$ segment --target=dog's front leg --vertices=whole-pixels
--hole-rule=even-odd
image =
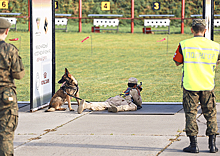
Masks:
[[[68,94],[67,97],[68,107],[70,111],[74,111],[74,109],[72,109],[71,104],[70,96]]]
[[[80,101],[81,100],[77,99],[76,100],[78,104],[79,107],[80,102]],[[79,93],[78,91],[76,94],[76,97],[79,98]]]

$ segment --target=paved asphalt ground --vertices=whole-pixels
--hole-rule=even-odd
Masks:
[[[61,111],[53,112],[43,112],[47,109],[45,108],[32,113],[29,111],[30,107],[29,105],[22,107],[19,111],[19,123],[15,133],[14,146],[15,152],[15,156],[114,156],[179,156],[187,156],[191,155],[202,156],[219,156],[220,152],[212,154],[208,152],[208,138],[205,136],[206,122],[202,114],[200,108],[198,112],[198,119],[199,131],[198,140],[200,152],[199,154],[184,153],[182,149],[189,145],[189,140],[183,131],[184,127],[184,113],[182,109],[173,115],[136,115],[124,115],[108,113],[104,113],[96,114],[87,110],[80,114],[75,111],[71,112],[67,110],[62,112]],[[220,128],[220,104],[217,105],[218,112],[217,116],[219,130]],[[217,145],[220,150],[220,135],[217,138]],[[77,110],[77,106],[73,105],[73,109]]]

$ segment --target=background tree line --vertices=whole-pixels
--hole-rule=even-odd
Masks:
[[[82,17],[88,17],[88,14],[122,14],[124,18],[131,17],[131,0],[82,0]],[[135,0],[134,13],[134,17],[137,18],[143,14],[171,14],[176,16],[174,17],[181,17],[181,5],[182,1],[180,0],[172,1],[174,0]],[[56,9],[56,13],[68,14],[72,14],[73,17],[78,17],[78,0],[55,0],[58,1],[58,9]],[[28,16],[28,0],[9,0],[9,10],[3,10],[0,12],[17,12],[21,13],[21,16]],[[202,5],[203,7],[203,1],[193,0],[186,0],[185,5],[185,17],[190,19],[190,15],[195,14],[202,14],[203,10]],[[110,5],[111,9],[110,11],[101,11],[101,1],[110,1]],[[215,0],[215,7],[214,14],[220,14],[220,1]],[[153,2],[160,2],[160,10],[153,10]],[[130,20],[120,20],[120,24],[125,25],[130,24]],[[173,25],[178,26],[180,25],[180,20],[173,20],[175,21],[170,23]],[[139,20],[135,20],[135,25],[143,25],[143,21]],[[19,21],[24,23],[27,22],[27,19],[19,19]],[[88,23],[92,22],[92,20],[88,19],[87,20],[83,20],[83,22]]]

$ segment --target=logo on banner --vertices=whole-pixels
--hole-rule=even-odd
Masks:
[[[44,78],[47,78],[47,73],[45,71],[43,75],[44,75]]]
[[[36,18],[37,28],[39,31],[40,23],[40,18],[38,18],[40,17]]]
[[[48,22],[47,17],[45,17],[44,28],[45,34],[47,34],[48,28]]]
[[[41,85],[45,85],[45,84],[49,83],[49,79],[47,79],[47,72],[44,72],[43,76],[45,80],[43,80],[41,81]]]
[[[39,31],[40,27],[40,20],[42,20],[38,17],[36,18],[37,30],[38,30],[35,34],[38,36],[42,33]]]

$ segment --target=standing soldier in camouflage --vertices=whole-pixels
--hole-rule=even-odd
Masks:
[[[220,58],[220,48],[218,43],[212,41],[205,38],[204,35],[206,31],[206,23],[204,19],[195,19],[193,21],[191,30],[194,35],[194,37],[180,42],[175,54],[173,58],[177,66],[183,63],[183,75],[182,79],[183,91],[183,106],[185,113],[186,122],[185,129],[187,135],[190,139],[190,145],[182,150],[185,152],[199,153],[199,149],[197,143],[198,126],[196,120],[198,101],[201,104],[202,112],[204,116],[207,121],[206,135],[209,136],[209,145],[210,153],[214,153],[218,152],[218,148],[216,146],[216,135],[218,135],[218,129],[216,116],[217,112],[214,92],[215,82],[214,84],[215,70],[217,62]]]
[[[9,29],[11,25],[6,19],[2,18],[0,18],[0,156],[10,156],[14,155],[13,141],[14,139],[14,132],[17,126],[18,122],[18,107],[17,103],[16,90],[15,92],[16,87],[14,81],[14,79],[21,79],[23,78],[25,73],[24,71],[24,67],[21,60],[20,56],[18,54],[18,50],[14,45],[6,43],[5,40],[9,32]]]

